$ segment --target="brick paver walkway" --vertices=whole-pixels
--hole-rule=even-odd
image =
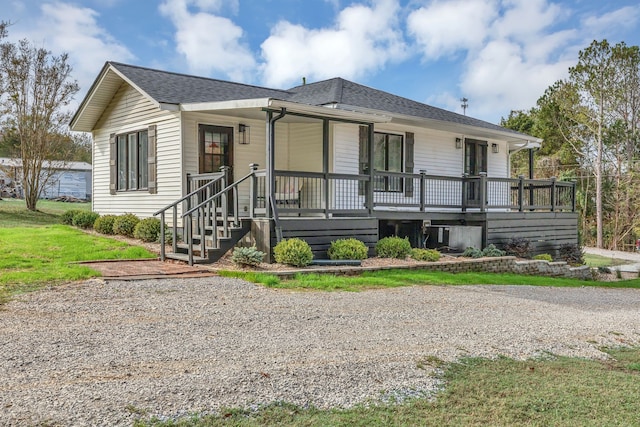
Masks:
[[[205,267],[195,265],[191,266],[185,263],[169,261],[164,262],[156,259],[148,260],[125,260],[103,261],[83,263],[85,265],[100,272],[103,279],[120,280],[133,280],[149,278],[184,277],[197,277],[212,276],[216,274]]]

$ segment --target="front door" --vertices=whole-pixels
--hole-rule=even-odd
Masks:
[[[209,125],[199,125],[199,173],[202,174],[220,172],[221,166],[228,166],[227,185],[233,183],[233,145],[234,127],[228,127]],[[232,198],[232,192],[228,193],[228,204],[230,212],[233,205]],[[223,188],[216,188],[217,192]]]
[[[482,173],[487,173],[487,142],[473,139],[465,139],[465,174],[471,177],[478,177]],[[471,205],[480,205],[480,179],[469,181],[467,185],[467,202]]]

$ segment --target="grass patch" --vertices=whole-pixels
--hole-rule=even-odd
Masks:
[[[640,349],[605,350],[614,358],[605,362],[563,357],[523,361],[502,358],[491,360],[474,358],[447,365],[443,374],[446,386],[433,400],[417,399],[398,405],[376,405],[360,406],[346,410],[321,410],[314,408],[302,408],[284,403],[275,403],[254,411],[239,409],[224,409],[218,415],[196,416],[166,421],[156,419],[136,421],[135,426],[273,426],[277,425],[300,426],[400,426],[408,425],[479,426],[489,425],[496,426],[526,425],[531,426],[563,426],[636,425],[640,411],[640,372],[628,369],[629,360],[640,361]]]
[[[640,288],[640,279],[610,282],[587,281],[568,278],[557,278],[511,274],[430,272],[421,270],[395,269],[370,272],[364,272],[360,275],[350,276],[323,274],[297,274],[293,279],[279,279],[276,275],[248,272],[219,272],[223,276],[236,277],[273,288],[286,289],[314,290],[331,291],[360,291],[369,289],[392,288],[404,286],[426,285],[519,285],[565,287],[581,287],[588,286],[622,288]]]
[[[593,268],[604,267],[608,267],[622,265],[632,263],[631,261],[615,258],[606,257],[598,255],[585,253],[584,258],[585,264]]]
[[[0,292],[9,290],[9,293],[15,293],[16,289],[28,288],[32,285],[57,283],[82,279],[98,275],[96,271],[75,262],[108,259],[123,259],[152,258],[156,256],[142,247],[136,247],[111,239],[89,235],[77,229],[61,224],[36,228],[20,227],[0,229],[0,245],[3,249],[0,253]]]
[[[67,210],[74,209],[91,211],[91,203],[68,203],[43,200],[39,201],[37,207],[38,211],[30,211],[26,209],[24,200],[10,199],[0,200],[0,227],[33,227],[57,224],[61,223],[60,216]]]

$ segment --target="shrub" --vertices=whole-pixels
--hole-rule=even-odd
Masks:
[[[328,250],[328,255],[331,260],[362,260],[367,258],[368,254],[368,248],[363,242],[354,238],[349,238],[345,239],[340,239],[336,241],[332,241],[329,249]]]
[[[559,259],[564,261],[571,265],[584,265],[584,253],[582,247],[576,244],[562,244],[559,249]]]
[[[414,248],[411,252],[411,258],[419,261],[423,261],[434,262],[439,260],[441,255],[437,250],[433,249],[428,249]]]
[[[76,209],[72,209],[65,211],[61,216],[61,220],[63,224],[68,225],[73,225],[73,217],[76,215],[85,211],[80,210]]]
[[[93,228],[95,221],[99,218],[99,214],[94,212],[86,211],[76,213],[73,217],[72,222],[73,226],[79,227],[85,229],[89,229]]]
[[[255,247],[236,247],[233,252],[231,257],[233,262],[238,265],[245,266],[258,266],[263,260],[265,256],[265,253],[260,251]]]
[[[274,248],[274,255],[276,262],[293,266],[300,267],[306,266],[310,264],[313,258],[313,254],[310,247],[306,241],[298,238],[292,238],[280,241]]]
[[[133,236],[145,242],[155,242],[159,241],[161,223],[158,218],[145,218],[137,223],[134,228]]]
[[[467,247],[461,256],[465,257],[474,258],[479,258],[483,256],[483,251],[477,248],[473,247]]]
[[[114,234],[122,235],[132,237],[136,226],[140,220],[140,219],[131,213],[127,213],[117,217],[114,221],[113,228]]]
[[[545,253],[543,254],[539,254],[533,257],[534,260],[542,260],[550,262],[554,261],[553,260],[552,256],[549,254]]]
[[[105,215],[96,219],[94,225],[94,229],[98,232],[102,234],[107,234],[109,235],[114,234],[113,227],[114,222],[117,216],[114,215]]]
[[[521,258],[529,258],[531,255],[531,242],[527,239],[520,237],[512,238],[504,245],[506,254],[514,256]]]
[[[406,238],[402,238],[395,236],[393,237],[386,237],[378,241],[375,248],[377,255],[382,258],[392,258],[405,259],[411,252],[411,246],[409,240]]]
[[[495,245],[491,244],[485,248],[482,252],[482,256],[485,257],[500,257],[505,256],[505,251],[498,249]]]

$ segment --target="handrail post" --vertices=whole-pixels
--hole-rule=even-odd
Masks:
[[[323,172],[323,181],[324,203],[324,217],[327,218],[329,217],[329,180],[328,174],[327,172]]]
[[[258,177],[256,176],[256,172],[258,169],[258,163],[251,163],[249,166],[249,173],[251,174],[251,178],[249,182],[249,218],[253,219],[255,215],[256,204],[258,200]]]
[[[574,181],[572,183],[572,212],[575,212],[576,210],[576,191],[577,183],[578,182]]]
[[[461,189],[461,208],[462,212],[466,212],[467,208],[467,198],[468,180],[468,176],[466,173],[462,174]]]
[[[185,224],[186,230],[188,250],[188,261],[189,265],[193,265],[193,241],[192,234],[193,236],[192,227],[192,221],[193,219],[191,213],[188,217],[188,221],[186,221],[186,226]]]
[[[426,172],[427,172],[424,168],[419,171],[420,175],[420,211],[423,212],[425,211],[426,187]]]
[[[523,212],[524,196],[524,175],[519,175],[518,190],[518,208],[519,212]]]
[[[228,237],[228,203],[227,192],[224,192],[221,196],[221,208],[222,212],[223,232],[223,237]],[[221,166],[220,171],[224,173],[224,177],[222,181],[222,189],[226,188],[229,181],[228,176],[230,170],[230,166]],[[215,209],[214,212],[214,218],[213,231],[216,232],[217,222],[217,214]]]
[[[172,245],[172,249],[173,253],[177,253],[177,205],[173,205],[173,226]]]
[[[160,257],[161,261],[165,261],[165,240],[166,242],[165,235],[165,212],[163,211],[160,215]]]
[[[554,212],[556,207],[556,177],[551,177],[551,193],[550,197],[551,207],[551,211]]]
[[[480,210],[481,212],[485,212],[487,203],[488,202],[487,197],[487,187],[488,183],[487,178],[487,173],[485,172],[481,172],[479,173],[480,177]]]

